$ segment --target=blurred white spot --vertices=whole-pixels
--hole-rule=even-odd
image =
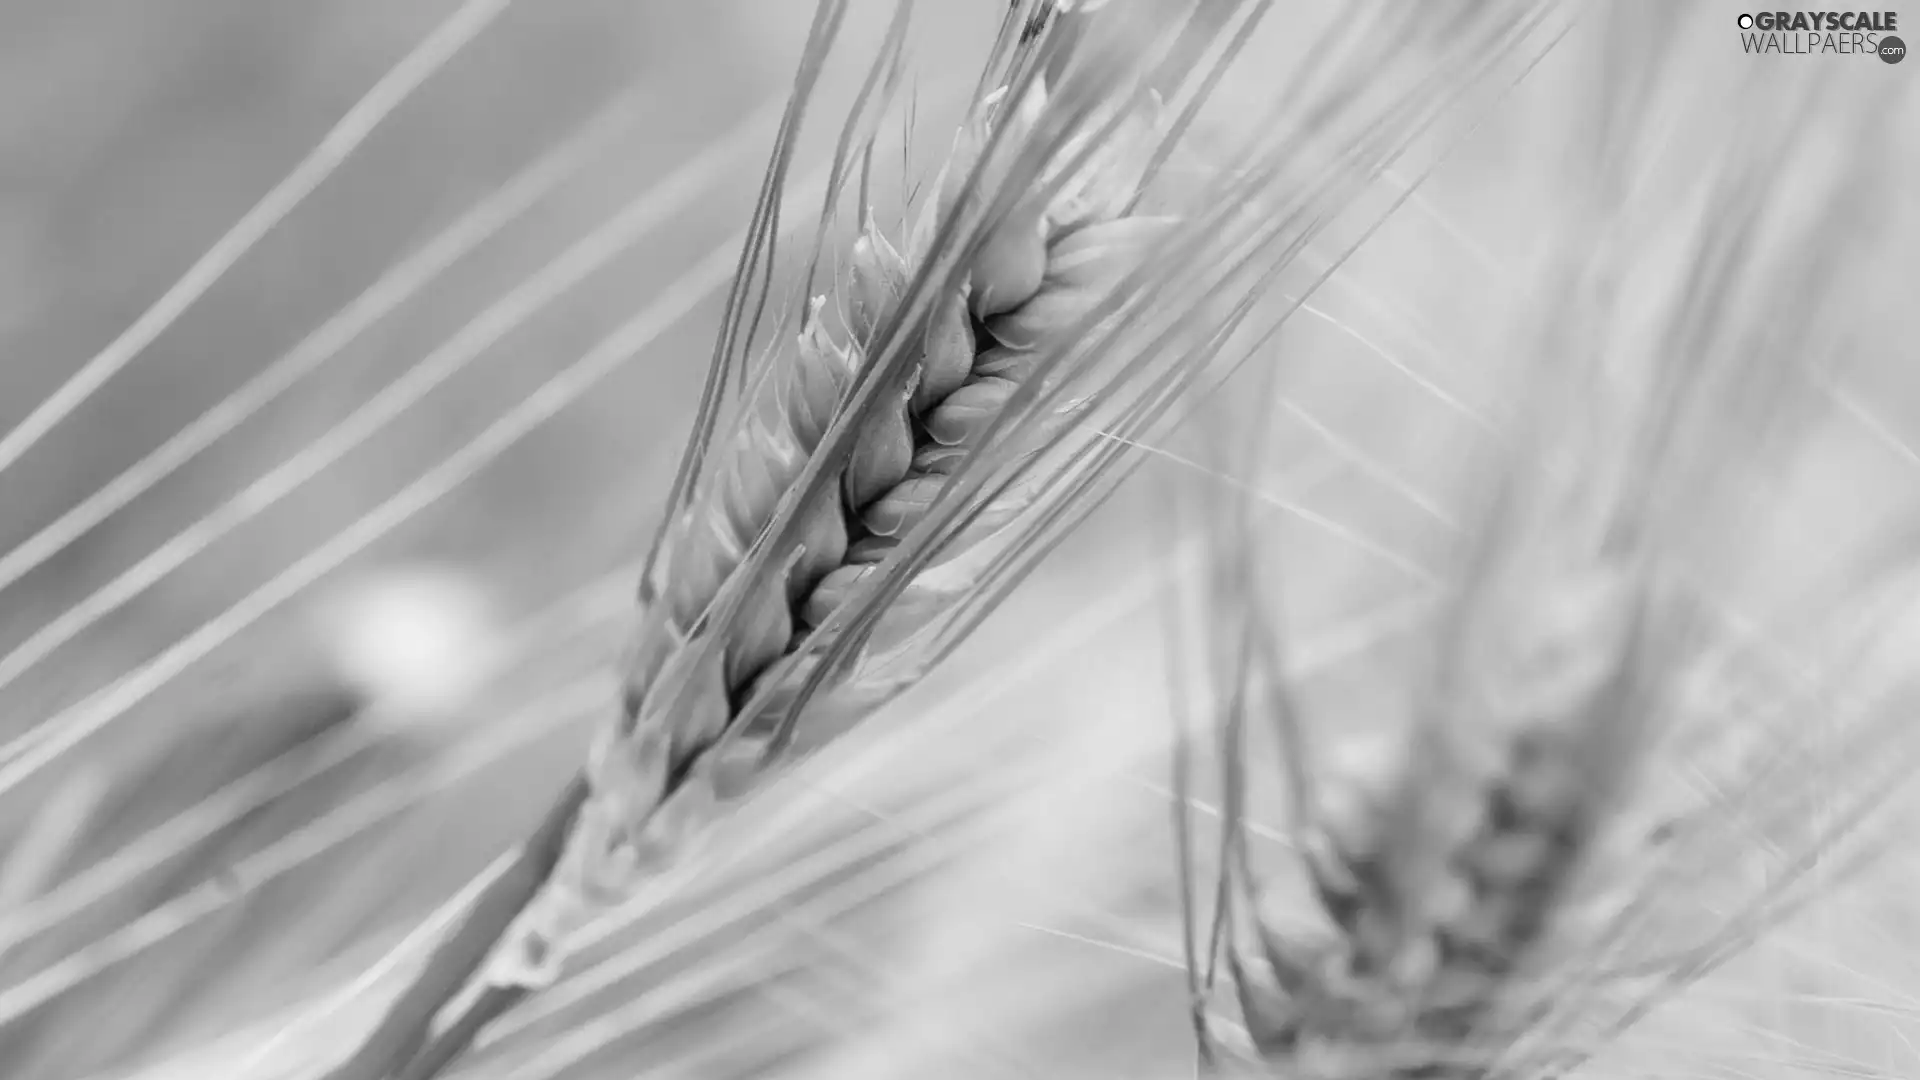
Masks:
[[[500,663],[502,642],[497,619],[484,589],[469,576],[437,565],[390,568],[352,583],[324,606],[321,613],[323,640],[339,676],[367,696],[374,721],[414,727],[460,718],[473,703]]]

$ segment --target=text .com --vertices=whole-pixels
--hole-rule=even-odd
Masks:
[[[1891,65],[1905,59],[1905,43],[1894,34],[1898,29],[1898,12],[1807,12],[1765,11],[1738,14],[1737,20],[1743,51],[1752,54],[1808,55],[1821,54],[1869,55]]]

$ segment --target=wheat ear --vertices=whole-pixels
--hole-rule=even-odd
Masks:
[[[556,975],[568,934],[678,859],[724,804],[750,792],[767,770],[786,761],[799,711],[823,688],[856,719],[898,687],[850,678],[849,660],[863,650],[901,644],[966,595],[965,583],[912,592],[910,559],[948,560],[1022,511],[1029,489],[1004,490],[963,515],[962,527],[916,549],[911,537],[954,524],[927,520],[955,477],[982,455],[1016,395],[1028,394],[1065,330],[1114,287],[1137,247],[1156,236],[1161,222],[1131,213],[1145,169],[1148,139],[1123,140],[1137,155],[1105,152],[1114,129],[1142,121],[1119,101],[1142,101],[1132,64],[1118,63],[1060,102],[1048,74],[1065,60],[1065,40],[1020,4],[1004,23],[990,81],[902,252],[866,216],[840,290],[810,302],[796,337],[756,373],[729,438],[708,469],[706,444],[725,367],[719,363],[641,591],[645,609],[626,662],[623,709],[598,735],[585,771],[524,851],[523,866],[474,925],[484,925],[531,883],[539,886],[469,989],[469,1006],[431,1041],[421,1044],[439,1002],[462,981],[463,959],[431,970],[336,1077],[397,1075],[432,1076],[499,1010]],[[831,36],[844,5],[823,0],[808,53]],[[779,185],[797,114],[790,109],[767,190]],[[855,160],[867,116],[857,108],[838,160]],[[770,225],[763,219],[739,278],[749,282]],[[890,65],[883,58],[867,87],[884,86]],[[720,344],[725,355],[738,328],[730,326]]]
[[[1331,933],[1304,940],[1251,902],[1239,920],[1247,947],[1229,949],[1228,960],[1254,1054],[1314,1077],[1477,1078],[1497,1075],[1494,1060],[1526,1022],[1526,985],[1622,795],[1646,756],[1675,630],[1688,626],[1664,600],[1647,546],[1623,539],[1643,530],[1638,505],[1618,505],[1580,485],[1542,497],[1535,479],[1517,472],[1496,499],[1435,656],[1398,759],[1365,774],[1317,778],[1299,831],[1306,874]],[[1240,887],[1258,893],[1242,863],[1232,869]]]
[[[576,843],[555,879],[584,898],[622,894],[635,876],[677,859],[719,804],[742,795],[775,757],[790,712],[771,711],[742,731],[735,704],[781,679],[795,695],[812,672],[808,665],[777,666],[859,594],[893,547],[925,518],[952,472],[1033,372],[1041,350],[1088,301],[1087,294],[1115,276],[1101,265],[1123,257],[1156,222],[1124,214],[1133,191],[1121,185],[1095,201],[1077,197],[1029,200],[995,221],[966,265],[963,286],[937,298],[914,362],[912,381],[863,421],[833,486],[811,493],[792,512],[803,524],[794,540],[765,558],[782,571],[729,597],[746,573],[744,559],[792,492],[872,356],[879,331],[898,318],[908,284],[920,267],[894,247],[869,218],[851,252],[841,334],[829,327],[826,297],[815,298],[790,363],[774,371],[706,485],[673,531],[643,591],[648,606],[627,666],[624,720],[602,731],[588,773],[593,792],[582,811]],[[956,160],[974,158],[996,133],[1016,146],[1044,102],[1045,84],[1036,78],[1018,107],[987,115],[961,137]],[[927,237],[960,199],[967,171],[950,167],[923,219],[918,235]],[[722,755],[708,771],[689,771],[690,764],[708,754]],[[712,614],[731,598],[738,617],[721,621]],[[988,507],[988,520],[1009,516],[1017,507]],[[917,618],[891,625],[890,633],[909,634]],[[958,556],[964,540],[941,553]]]
[[[1592,1002],[1600,950],[1631,929],[1616,916],[1598,933],[1586,917],[1629,894],[1634,870],[1612,856],[1611,842],[1652,861],[1628,803],[1661,731],[1679,719],[1678,672],[1712,627],[1704,613],[1714,606],[1688,571],[1695,544],[1736,517],[1739,466],[1775,452],[1817,332],[1790,335],[1744,324],[1797,297],[1826,319],[1838,276],[1821,238],[1869,188],[1880,160],[1863,139],[1852,178],[1816,191],[1815,212],[1782,239],[1761,236],[1788,191],[1790,125],[1738,128],[1696,197],[1713,212],[1691,234],[1675,292],[1687,297],[1644,338],[1629,333],[1615,283],[1661,272],[1647,240],[1673,224],[1624,201],[1628,177],[1650,151],[1625,136],[1655,126],[1607,94],[1590,176],[1596,200],[1573,213],[1556,288],[1546,293],[1553,329],[1527,335],[1528,385],[1460,580],[1397,761],[1366,776],[1314,777],[1317,797],[1301,795],[1301,855],[1324,927],[1308,938],[1265,912],[1243,852],[1227,852],[1232,974],[1253,1061],[1305,1077],[1532,1079],[1560,1075],[1592,1050],[1563,1043],[1568,1016]],[[1258,619],[1246,619],[1239,648],[1272,645]],[[1607,45],[1631,44],[1617,9]],[[1647,1003],[1639,1001],[1612,1021],[1615,1032]],[[1277,724],[1283,744],[1298,726],[1290,715]]]

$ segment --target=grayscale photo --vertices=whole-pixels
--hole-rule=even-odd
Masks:
[[[1920,65],[1906,63],[1920,10],[1766,10],[1729,0],[0,0],[0,1079],[59,1080],[1909,1080],[1920,1075]]]

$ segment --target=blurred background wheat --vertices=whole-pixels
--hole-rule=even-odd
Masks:
[[[455,711],[292,764],[208,812],[253,823],[206,888],[181,886],[141,914],[127,898],[153,867],[58,901],[89,866],[62,866],[0,913],[0,1062],[10,1076],[290,1077],[351,1041],[395,985],[374,966],[529,828],[582,757],[589,726],[610,701],[637,572],[698,396],[721,302],[812,7],[794,0],[473,2],[445,0],[71,0],[0,6],[0,431],[29,423],[419,44],[462,20],[475,32],[195,303],[17,460],[1,453],[0,658],[1,818],[12,852],[90,776],[123,777],[224,711],[275,709],[325,675],[329,634],[372,635],[374,622],[329,620],[357,584],[394,571],[475,584],[503,632],[419,665],[486,663],[486,685]],[[1222,467],[1204,439],[1148,448],[1146,469],[934,677],[753,806],[657,901],[599,927],[568,978],[498,1024],[456,1076],[737,1076],[1166,1077],[1191,1072],[1165,759],[1178,711],[1161,664],[1168,604],[1192,595],[1204,523],[1168,516],[1167,487],[1253,499],[1287,553],[1287,612],[1305,699],[1324,717],[1394,709],[1398,639],[1443,579],[1460,475],[1511,389],[1498,365],[1568,212],[1560,147],[1593,77],[1577,30],[1536,72],[1500,99],[1269,347],[1287,360],[1283,390],[1263,397],[1271,459]],[[1920,1075],[1920,930],[1911,911],[1917,864],[1891,804],[1872,865],[1608,1049],[1581,1076],[1900,1077]],[[1776,616],[1827,569],[1910,559],[1920,491],[1920,366],[1914,363],[1912,184],[1871,215],[1895,257],[1850,281],[1864,356],[1810,398],[1819,421],[1770,494],[1805,530],[1754,538],[1739,598]],[[1882,111],[1886,153],[1911,166],[1920,128],[1911,68],[1852,58],[1739,56],[1732,6],[1701,1],[1681,20],[1665,5],[1642,6],[1698,81],[1700,104],[1660,137],[1681,148],[1759,65],[1815,67]],[[969,88],[1002,12],[986,0],[928,0],[917,13],[909,75],[926,109],[902,155],[912,176],[946,149],[944,98]],[[220,437],[84,530],[60,524],[170,439],[199,430]],[[1844,647],[1814,621],[1788,627],[1739,692],[1763,697]],[[1268,56],[1286,56],[1287,26],[1274,25],[1213,102],[1224,133]],[[132,809],[128,846],[233,776]],[[860,4],[848,23],[853,53],[882,32],[885,5]],[[256,400],[219,433],[195,420],[236,390]],[[388,659],[407,648],[402,616],[380,615],[378,648]],[[825,114],[858,83],[850,63],[829,74]],[[1327,20],[1328,4],[1299,3],[1273,22]],[[815,132],[798,169],[818,168],[830,144]],[[184,860],[189,844],[163,837],[147,850]]]

